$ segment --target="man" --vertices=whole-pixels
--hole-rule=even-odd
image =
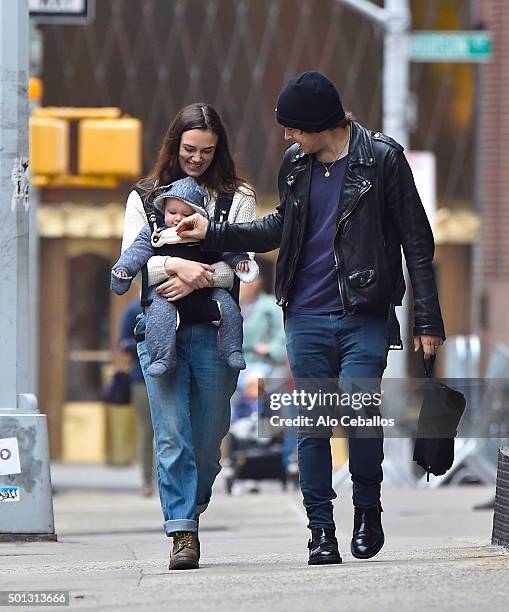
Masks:
[[[276,119],[284,128],[284,139],[296,141],[285,153],[278,179],[280,201],[277,212],[250,223],[232,225],[208,222],[197,214],[181,222],[176,231],[184,238],[204,238],[205,250],[249,250],[264,252],[280,247],[276,270],[276,298],[284,310],[288,355],[294,379],[367,379],[380,381],[386,366],[387,348],[402,344],[393,306],[401,304],[405,289],[401,255],[402,246],[413,287],[415,319],[413,332],[415,350],[423,349],[425,360],[434,354],[445,338],[433,269],[434,240],[401,145],[383,134],[366,129],[346,116],[337,90],[327,78],[318,72],[307,72],[290,80],[277,101]],[[329,439],[299,433],[298,451],[300,482],[311,531],[309,564],[341,563],[333,518],[332,460]],[[385,543],[381,520],[380,487],[382,479],[383,441],[379,431],[374,437],[349,436],[349,465],[353,482],[354,524],[351,552],[355,557],[365,559],[375,556]]]

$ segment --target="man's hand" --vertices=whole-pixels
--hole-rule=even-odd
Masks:
[[[200,289],[212,286],[214,267],[211,265],[175,257],[169,257],[165,262],[165,270],[170,276],[175,275],[182,281],[193,289]],[[159,286],[164,286],[165,284]]]
[[[185,239],[189,239],[200,240],[204,238],[207,232],[208,224],[208,220],[203,216],[198,213],[192,214],[192,216],[182,219],[176,227],[176,232],[179,237]]]
[[[174,275],[156,288],[157,293],[171,302],[178,300],[192,293],[194,288],[184,282],[176,275]]]
[[[428,360],[434,355],[435,355],[439,347],[443,344],[443,340],[441,337],[429,336],[424,335],[422,336],[414,336],[414,349],[416,353],[422,346],[424,355],[424,359]]]

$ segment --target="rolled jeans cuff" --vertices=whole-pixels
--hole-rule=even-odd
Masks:
[[[184,531],[191,532],[197,532],[197,524],[196,520],[192,519],[173,519],[165,521],[164,525],[164,529],[167,536],[171,536],[173,533],[178,532]]]

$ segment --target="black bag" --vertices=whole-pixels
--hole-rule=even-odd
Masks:
[[[424,391],[424,397],[420,412],[414,448],[413,460],[426,471],[428,480],[430,472],[436,476],[445,474],[452,466],[454,461],[454,441],[459,423],[466,405],[466,400],[463,394],[432,378],[432,373],[435,360],[434,355],[428,364],[424,361],[424,367],[427,379]]]
[[[121,371],[115,372],[103,391],[102,398],[104,402],[112,404],[121,405],[129,404],[131,400],[131,385],[130,376],[127,372]]]

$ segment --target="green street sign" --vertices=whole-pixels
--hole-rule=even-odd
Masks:
[[[491,32],[479,31],[419,31],[411,34],[410,41],[410,57],[413,62],[487,62],[492,56],[492,37]]]

